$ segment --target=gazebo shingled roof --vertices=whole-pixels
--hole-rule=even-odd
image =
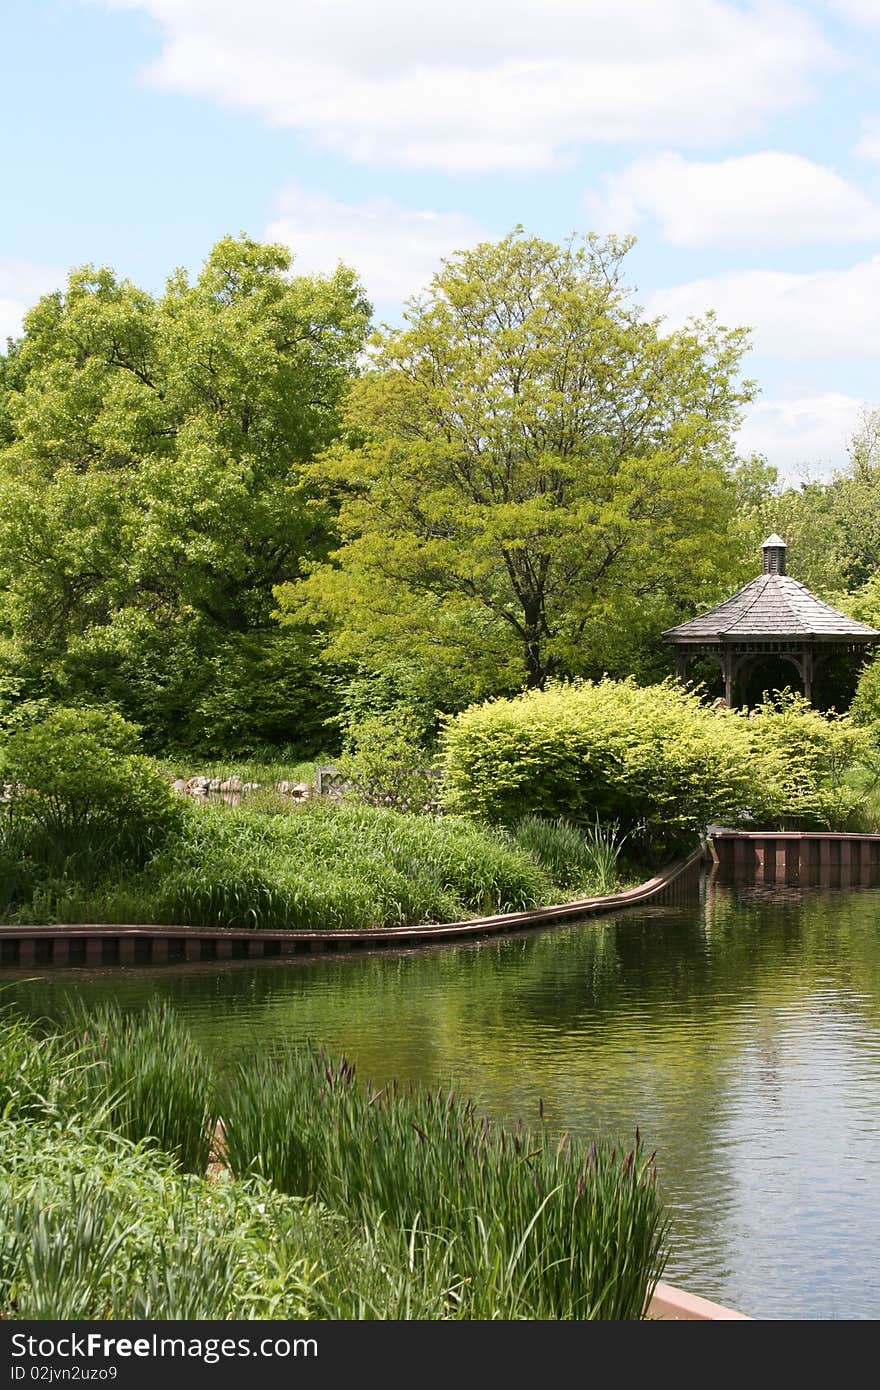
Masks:
[[[746,665],[765,656],[774,656],[793,663],[802,678],[805,696],[811,700],[813,678],[818,662],[835,654],[866,648],[880,639],[880,631],[848,617],[816,597],[807,587],[785,574],[786,543],[774,533],[763,543],[763,573],[711,610],[664,632],[663,639],[676,647],[676,668],[679,675],[685,675],[688,655],[707,654],[721,661],[727,704],[733,704],[733,684]]]

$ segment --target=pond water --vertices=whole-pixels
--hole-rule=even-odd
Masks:
[[[454,1086],[499,1120],[535,1118],[540,1098],[552,1127],[585,1136],[630,1136],[637,1125],[658,1156],[659,1178],[674,1223],[668,1280],[754,1316],[880,1317],[880,889],[750,895],[704,885],[699,905],[641,910],[531,934],[418,952],[156,969],[71,970],[8,982],[3,994],[34,1014],[54,1013],[68,994],[137,1006],[152,994],[174,1001],[206,1049],[224,1066],[248,1051],[287,1048],[310,1038],[354,1060],[365,1080],[401,1079]]]

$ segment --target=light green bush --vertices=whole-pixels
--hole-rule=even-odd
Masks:
[[[368,805],[386,807],[412,814],[421,814],[437,809],[439,788],[422,741],[422,729],[417,719],[409,710],[399,706],[394,709],[373,713],[348,727],[343,752],[338,762],[340,772],[352,782],[352,795]]]
[[[784,826],[840,829],[857,810],[863,799],[846,781],[847,774],[858,765],[867,763],[871,758],[870,738],[850,717],[818,712],[801,695],[785,693],[763,702],[747,722],[756,766],[762,770],[766,783],[764,816]]]
[[[861,755],[863,742],[848,719],[827,718],[797,702],[761,710],[753,719],[740,712],[710,710],[696,694],[671,681],[640,688],[632,680],[554,684],[547,689],[473,706],[446,723],[443,737],[447,810],[509,826],[530,813],[551,820],[561,816],[581,826],[617,821],[624,833],[637,833],[654,852],[690,842],[710,823],[734,823],[745,817],[758,824],[840,824],[852,810],[853,800],[842,781],[843,772]]]
[[[853,719],[858,725],[873,727],[875,736],[880,735],[880,656],[864,668],[860,677],[850,711]]]

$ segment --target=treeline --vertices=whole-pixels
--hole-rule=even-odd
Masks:
[[[397,328],[370,334],[370,308],[354,271],[341,267],[330,277],[295,275],[286,249],[241,238],[220,240],[196,280],[175,271],[161,294],[150,295],[105,269],[82,268],[30,310],[21,336],[0,359],[0,723],[10,728],[59,704],[108,707],[141,725],[148,749],[230,754],[284,746],[306,755],[338,740],[327,720],[349,725],[382,710],[403,708],[416,732],[476,699],[541,687],[552,677],[628,675],[655,681],[670,670],[660,631],[711,604],[754,573],[762,533],[778,529],[790,543],[791,573],[867,621],[880,619],[880,424],[869,417],[840,478],[781,490],[765,463],[737,460],[733,439],[741,410],[756,389],[739,375],[748,335],[707,318],[666,334],[634,304],[622,276],[628,241],[588,239],[557,246],[517,232],[449,259]]]

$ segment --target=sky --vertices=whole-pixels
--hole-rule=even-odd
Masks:
[[[195,272],[219,236],[239,232],[289,244],[299,271],[328,271],[340,260],[358,269],[381,321],[398,322],[404,301],[425,286],[445,255],[516,227],[556,241],[587,231],[636,235],[625,273],[637,302],[671,329],[712,308],[723,323],[753,329],[746,371],[762,388],[739,433],[741,450],[762,452],[786,479],[828,475],[846,462],[848,442],[864,408],[880,404],[880,0],[442,0],[29,0],[1,0],[0,85],[4,138],[0,147],[0,340],[19,331],[23,312],[42,293],[62,285],[72,265],[104,264],[156,293],[177,265]]]

